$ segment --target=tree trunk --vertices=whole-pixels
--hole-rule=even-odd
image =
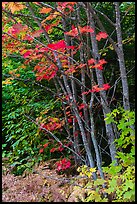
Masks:
[[[119,2],[114,2],[116,15],[116,30],[118,46],[117,52],[119,64],[121,77],[122,83],[123,93],[122,91],[123,97],[123,105],[125,110],[130,110],[129,95],[128,85],[126,71],[124,56],[122,40],[122,35],[121,26],[120,17]]]
[[[94,29],[94,33],[92,33],[90,34],[92,47],[93,57],[96,61],[97,64],[100,58],[100,56],[99,54],[97,42],[96,38],[95,29],[94,19],[93,18],[92,13],[89,8],[91,6],[87,1],[87,6],[86,11],[87,9],[87,15],[90,20],[90,26]],[[108,137],[108,141],[111,157],[112,161],[116,161],[116,165],[117,164],[116,153],[116,149],[114,141],[115,139],[115,135],[114,133],[112,124],[107,124],[105,121],[106,133]],[[101,91],[100,94],[101,98],[101,102],[103,110],[104,118],[106,118],[106,114],[111,112],[111,111],[108,105],[107,100],[106,93],[105,91]],[[96,69],[95,72],[96,70],[97,81],[99,85],[101,88],[104,83],[103,75],[101,70]]]

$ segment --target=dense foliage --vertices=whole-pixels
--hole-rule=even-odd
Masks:
[[[135,104],[134,91],[135,82],[134,73],[134,63],[135,59],[134,48],[135,35],[134,26],[135,21],[134,14],[134,2],[91,2],[2,2],[2,24],[3,28],[2,41],[2,65],[3,71],[2,86],[2,131],[3,135],[2,140],[2,154],[3,158],[8,157],[8,161],[12,168],[12,172],[19,175],[26,171],[31,170],[35,163],[53,158],[56,158],[56,168],[58,173],[63,173],[73,166],[79,166],[78,171],[82,172],[81,174],[94,179],[83,187],[93,187],[94,191],[88,191],[86,201],[107,201],[111,200],[120,201],[134,201],[134,173],[135,169],[134,158],[134,108]]]
[[[110,201],[117,202],[133,202],[135,199],[135,131],[129,126],[132,126],[135,122],[135,117],[134,112],[125,111],[121,108],[117,109],[115,109],[110,113],[106,119],[108,123],[112,122],[112,121],[116,123],[119,130],[120,130],[120,134],[119,138],[114,141],[117,143],[117,148],[123,148],[123,151],[121,151],[117,152],[117,157],[119,160],[119,165],[115,166],[112,162],[108,167],[103,167],[103,171],[105,172],[105,179],[98,178],[96,181],[88,181],[85,186],[83,184],[83,189],[87,191],[87,196],[85,200],[82,201],[91,202],[112,202]],[[79,171],[81,176],[86,176],[90,178],[91,178],[93,172],[97,171],[95,170],[97,169],[89,168],[85,165],[83,166],[78,168],[78,172]],[[88,189],[89,187],[93,189],[93,190]],[[130,149],[126,147],[130,146]],[[102,188],[104,184],[105,188]],[[77,187],[78,190],[81,187]],[[107,193],[107,197],[106,199],[106,194],[104,193]]]

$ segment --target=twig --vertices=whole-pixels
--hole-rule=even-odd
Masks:
[[[50,131],[45,128],[40,126],[37,122],[34,121],[36,120],[34,120],[29,116],[25,114],[24,113],[25,117],[27,117],[30,121],[31,119],[31,122],[35,123],[37,126],[44,130],[48,133],[58,142],[64,147],[65,147],[78,156],[81,160],[85,162],[85,160],[78,154],[73,150],[67,146],[62,143],[60,139],[59,141],[59,138],[58,138]]]

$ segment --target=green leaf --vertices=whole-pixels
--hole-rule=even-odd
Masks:
[[[102,185],[106,182],[105,181],[104,179],[98,179],[94,181],[94,184],[95,186]]]
[[[124,193],[123,198],[126,199],[130,200],[132,198],[133,201],[135,197],[135,190],[133,189],[131,190],[130,190]]]

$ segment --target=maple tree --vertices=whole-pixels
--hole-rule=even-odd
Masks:
[[[110,91],[112,85],[105,81],[103,73],[109,66],[107,61],[99,53],[98,47],[100,42],[104,43],[111,38],[108,33],[103,30],[96,31],[94,15],[90,2],[85,3],[75,2],[56,2],[54,6],[52,4],[40,2],[2,2],[3,21],[2,48],[4,58],[14,54],[21,57],[24,61],[23,65],[27,66],[31,66],[36,77],[36,81],[39,81],[42,85],[46,79],[49,84],[49,90],[53,95],[62,105],[62,112],[61,116],[49,116],[48,111],[45,113],[44,120],[41,116],[33,120],[38,126],[39,131],[45,133],[45,137],[49,136],[60,142],[55,133],[65,134],[70,145],[60,143],[59,147],[52,147],[49,153],[53,153],[57,151],[61,152],[67,147],[73,154],[76,165],[83,162],[93,168],[97,165],[101,177],[104,178],[98,144],[95,131],[94,114],[93,108],[99,103],[103,114],[102,119],[105,119],[107,113],[111,112],[111,108],[106,94]],[[114,142],[118,130],[113,131],[114,125],[105,123],[106,134],[107,136],[111,160],[117,163],[116,154],[116,148]],[[58,171],[63,170],[70,167],[70,162],[65,159],[57,163],[57,167]],[[40,148],[39,153],[44,153],[44,149],[49,148],[49,143],[46,143]],[[10,72],[11,77],[4,83],[10,83],[13,76],[17,77],[14,72]],[[85,14],[85,20],[81,19],[80,12],[81,8]],[[97,175],[93,171],[93,178],[96,179]],[[25,20],[26,17],[31,18],[30,22]],[[56,39],[54,33],[60,33]],[[96,163],[93,158],[93,154],[95,153]]]
[[[63,32],[66,40],[62,39],[53,43],[50,38],[50,35],[47,33],[49,29],[53,28],[58,25],[62,17],[72,13],[77,3],[73,2],[63,3],[59,2],[57,5],[57,10],[53,12],[52,8],[43,7],[43,8],[39,10],[39,14],[50,14],[41,23],[37,21],[39,29],[35,31],[31,31],[28,25],[23,25],[22,22],[14,24],[14,22],[10,28],[9,27],[6,33],[4,30],[3,39],[3,44],[7,46],[3,49],[7,51],[7,47],[11,44],[11,40],[10,35],[14,38],[13,43],[9,50],[10,54],[15,52],[21,54],[26,61],[24,63],[27,65],[33,61],[37,61],[33,71],[36,72],[36,80],[40,81],[44,79],[49,80],[56,79],[62,88],[63,86],[61,78],[63,78],[63,82],[65,85],[63,89],[62,97],[59,97],[60,100],[70,105],[72,114],[73,115],[69,116],[66,111],[66,121],[62,123],[69,122],[70,125],[74,121],[75,125],[78,124],[79,126],[87,156],[92,160],[92,156],[89,148],[86,144],[86,131],[82,124],[81,126],[82,119],[85,120],[85,117],[82,112],[88,109],[88,104],[83,99],[83,103],[79,106],[75,98],[72,97],[71,89],[68,83],[68,77],[74,74],[79,74],[80,69],[85,69],[87,65],[89,68],[93,68],[103,70],[103,65],[107,63],[104,59],[96,60],[93,58],[88,59],[85,64],[76,62],[75,57],[74,57],[77,53],[83,46],[81,39],[86,35],[94,33],[94,29],[89,25],[81,26],[76,24],[76,26],[72,25],[72,30]],[[32,14],[34,13],[32,8],[30,4],[18,3],[9,3],[7,4],[3,4],[3,8],[9,10],[13,14],[27,7]],[[58,130],[62,125],[58,121],[50,119],[50,121],[46,124],[41,124],[40,128],[50,132],[54,132],[57,128]],[[104,84],[102,88],[98,85],[94,85],[88,92],[88,93],[104,91],[110,88],[110,86]],[[75,39],[75,38],[80,42],[79,46],[68,44],[67,36],[69,36]],[[105,39],[108,35],[106,33],[100,32],[97,36],[97,40]],[[38,38],[44,34],[48,43],[48,44],[43,43]],[[36,42],[34,48],[28,48],[28,45],[33,42]],[[16,41],[18,41],[18,50],[13,49],[13,45],[17,47]],[[76,137],[76,133],[78,130],[73,131],[74,138]],[[47,24],[49,20],[52,22],[54,19],[54,23]],[[90,161],[90,164],[93,168],[93,162]],[[41,154],[45,149],[40,149]],[[10,43],[5,44],[5,40]],[[80,150],[75,153],[80,154]],[[55,151],[54,147],[51,152]],[[40,2],[36,5],[39,6]],[[82,91],[82,95],[85,93]],[[57,17],[55,22],[55,17]],[[58,92],[58,87],[56,87]],[[3,53],[6,55],[6,52]],[[5,20],[6,22],[6,15]]]

